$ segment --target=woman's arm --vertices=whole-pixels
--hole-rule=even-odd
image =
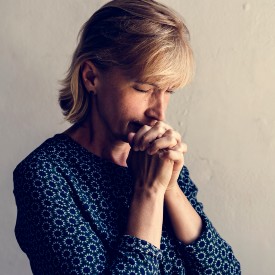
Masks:
[[[186,244],[189,244],[196,240],[200,235],[202,228],[202,222],[201,218],[192,206],[185,195],[176,183],[173,188],[170,189],[165,192],[165,205],[167,209],[168,214],[176,236],[179,240]]]
[[[168,158],[160,158],[158,154],[150,155],[145,151],[135,151],[131,149],[127,162],[135,181],[135,187],[129,214],[127,230],[127,234],[132,235],[147,241],[160,248],[160,244],[163,220],[164,195],[172,176],[175,161]],[[144,127],[141,131],[143,130],[148,133],[151,127]],[[158,131],[155,131],[154,136],[158,135]]]
[[[198,202],[196,197],[198,189],[189,177],[188,169],[184,166],[180,174],[177,187],[174,191],[170,190],[165,195],[165,205],[170,217],[170,221],[176,236],[178,239],[179,248],[187,264],[189,272],[197,274],[228,274],[233,275],[241,274],[240,264],[234,255],[232,249],[220,236],[204,213],[202,204]],[[202,225],[197,225],[201,222],[198,220],[202,220]],[[191,236],[192,237],[188,240],[187,236]],[[172,196],[176,193],[175,197]],[[192,239],[194,235],[193,242]]]
[[[147,241],[160,248],[160,242],[162,229],[163,217],[164,195],[172,174],[174,164],[173,161],[165,159],[164,160],[160,159],[158,155],[151,156],[144,152],[137,152],[131,151],[128,159],[129,169],[131,169],[135,179],[135,187],[130,209],[127,230],[127,234],[132,235]]]
[[[163,190],[156,191],[151,191],[149,190],[147,191],[136,192],[133,197],[131,205],[130,210],[127,229],[126,234],[134,236],[147,241],[160,249],[160,242],[162,229],[163,219],[164,192]]]
[[[78,187],[76,181],[51,160],[46,157],[44,153],[39,156],[37,151],[34,157],[30,157],[21,162],[14,171],[14,193],[18,211],[15,231],[18,242],[21,248],[28,256],[32,270],[34,274],[101,274],[105,272],[109,274],[124,274],[137,273],[141,270],[151,270],[156,273],[159,269],[158,262],[161,257],[161,252],[151,244],[133,236],[123,235],[117,245],[116,250],[110,250],[102,240],[100,233],[91,220],[87,219],[85,210],[79,206],[83,204],[89,205],[89,201],[82,197],[80,201],[75,191]]]
[[[184,143],[181,142],[181,138],[179,134],[171,129],[172,128],[160,121],[156,126],[150,127],[144,126],[130,141],[134,149],[143,151],[144,157],[148,154],[158,156],[161,152],[161,157],[165,157],[174,162],[172,173],[168,170],[167,174],[171,176],[169,184],[166,188],[165,199],[165,204],[168,215],[176,237],[179,241],[180,248],[188,265],[191,272],[201,274],[216,274],[216,272],[222,272],[222,274],[240,274],[240,267],[239,263],[233,255],[231,247],[221,238],[203,212],[202,204],[198,203],[196,199],[197,189],[190,179],[187,168],[183,167],[183,154],[187,149]],[[136,204],[135,214],[139,217],[145,214],[146,219],[150,220],[150,212],[142,210],[139,206],[144,204]],[[155,226],[156,234],[155,238],[159,239],[160,226],[159,226],[161,219],[159,219]],[[151,229],[147,226],[142,228],[142,219],[138,219],[138,226],[145,232]],[[134,174],[136,168],[142,160],[136,159],[132,165]],[[158,207],[163,206],[159,202]],[[160,208],[158,213],[161,214]],[[149,237],[145,234],[145,238]],[[151,227],[152,231],[155,228]],[[143,211],[143,213],[138,212]]]

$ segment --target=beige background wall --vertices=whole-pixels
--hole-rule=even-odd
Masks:
[[[186,164],[189,168],[193,179],[199,188],[199,198],[204,204],[206,212],[220,233],[233,247],[235,253],[241,262],[244,275],[267,275],[274,274],[275,237],[275,108],[275,0],[172,0],[163,2],[173,7],[183,15],[191,32],[192,43],[197,63],[197,72],[193,83],[184,90],[173,96],[169,112],[168,119],[183,135],[190,149],[186,157]],[[16,215],[16,209],[12,192],[12,171],[17,163],[48,137],[65,129],[68,125],[63,123],[57,102],[58,79],[61,79],[69,63],[69,59],[76,44],[76,35],[83,22],[105,1],[83,0],[49,0],[45,1],[29,0],[0,1],[0,130],[0,275],[31,274],[28,261],[17,245],[13,232]]]

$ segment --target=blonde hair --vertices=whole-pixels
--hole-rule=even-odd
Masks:
[[[82,82],[81,71],[82,66],[85,61],[90,60],[98,69],[103,71],[116,66],[126,71],[129,75],[133,75],[142,81],[153,80],[159,86],[173,83],[175,89],[185,86],[192,79],[194,68],[193,56],[189,41],[189,32],[182,19],[176,12],[157,2],[152,0],[114,0],[107,3],[92,15],[88,21],[84,24],[79,33],[79,43],[73,55],[72,61],[66,77],[62,82],[62,88],[59,92],[59,103],[66,120],[72,123],[80,122],[85,119],[90,110],[90,97]]]

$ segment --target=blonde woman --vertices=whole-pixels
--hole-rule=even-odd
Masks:
[[[101,7],[84,25],[80,33],[80,39],[59,96],[59,102],[66,120],[72,123],[72,127],[63,133],[55,135],[47,140],[18,165],[14,172],[14,192],[18,209],[17,221],[15,231],[19,245],[29,258],[33,274],[222,274],[240,274],[240,266],[228,244],[221,238],[204,213],[202,205],[196,201],[197,188],[189,177],[188,171],[184,164],[184,154],[187,149],[179,133],[165,122],[165,113],[171,94],[177,89],[184,86],[191,80],[193,72],[193,59],[188,30],[179,16],[170,9],[157,2],[149,0],[114,0]]]

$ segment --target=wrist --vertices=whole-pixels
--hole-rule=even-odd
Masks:
[[[166,188],[162,184],[154,183],[144,185],[144,183],[136,180],[134,192],[134,197],[139,198],[151,198],[164,197],[165,191],[166,193]]]
[[[128,234],[147,241],[160,248],[161,231],[162,229],[163,216],[164,194],[166,192],[161,189],[149,188],[136,188],[132,200],[129,215],[128,223],[127,227],[126,234]]]
[[[165,189],[163,188],[157,188],[153,187],[147,188],[136,186],[135,189],[133,197],[133,200],[160,200],[158,199],[163,200],[165,195]]]
[[[179,186],[177,182],[174,184],[172,184],[172,186],[167,188],[164,195],[165,200],[172,198],[172,199],[178,196],[182,193],[182,191]]]

